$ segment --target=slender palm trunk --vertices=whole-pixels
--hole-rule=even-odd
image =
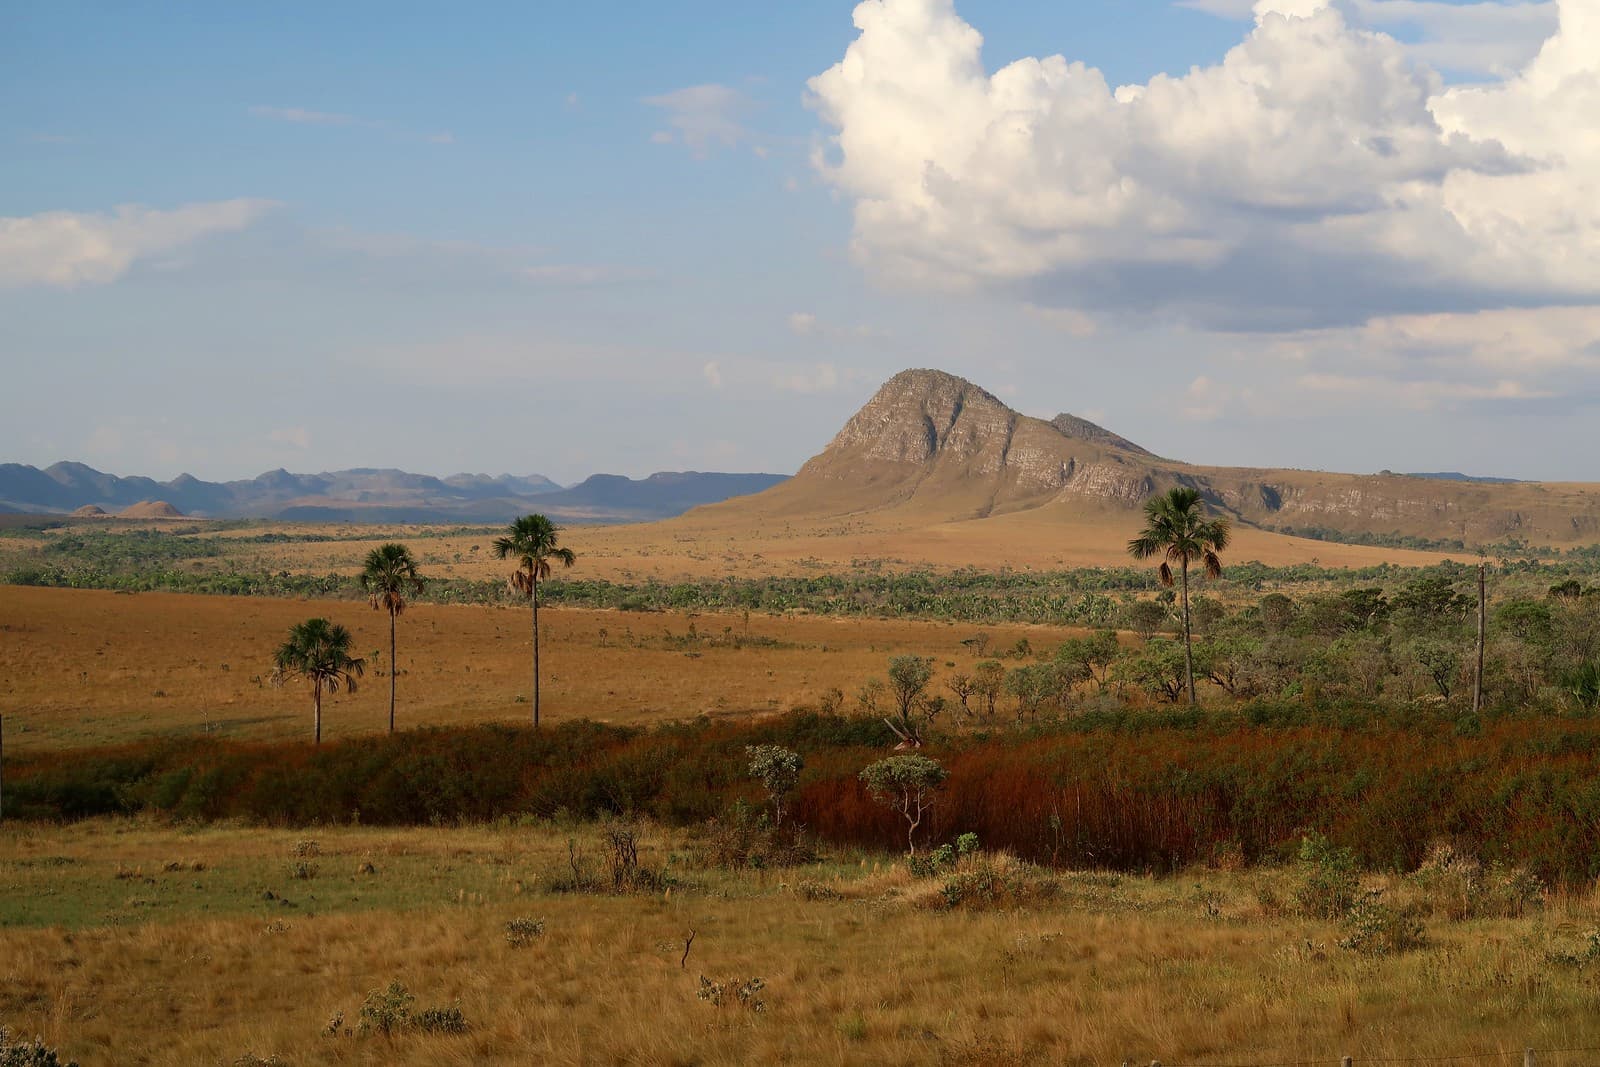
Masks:
[[[314,710],[314,743],[320,746],[322,721],[321,706],[321,684],[319,679],[313,679]]]
[[[1184,557],[1181,561],[1181,583],[1182,617],[1185,647],[1186,677],[1190,706],[1197,705],[1194,676],[1188,584],[1188,559]]]
[[[396,622],[395,613],[391,609],[391,629],[390,666],[389,670],[390,684],[389,734],[395,733],[396,681],[397,665],[395,657],[396,651]]]
[[[539,608],[538,581],[536,576],[532,583],[532,619],[533,631],[532,635],[533,661],[533,725],[536,730],[540,725],[540,675],[539,652],[539,631],[538,614]]]

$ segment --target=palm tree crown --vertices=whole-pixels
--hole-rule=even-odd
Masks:
[[[1231,524],[1225,517],[1208,521],[1200,493],[1192,488],[1179,486],[1145,503],[1146,525],[1139,535],[1128,542],[1128,551],[1134,558],[1142,560],[1158,556],[1163,557],[1159,572],[1162,583],[1170,587],[1174,584],[1173,563],[1178,565],[1181,586],[1187,687],[1191,704],[1196,703],[1188,590],[1188,575],[1191,564],[1201,565],[1209,577],[1220,577],[1222,572],[1220,553],[1228,547],[1231,535]]]
[[[567,567],[574,566],[576,556],[571,549],[557,546],[560,529],[541,513],[518,517],[508,528],[507,535],[496,539],[492,545],[497,559],[514,559],[518,568],[512,577],[512,584],[517,591],[530,598],[534,596],[536,584],[547,579],[551,572],[551,560],[557,560]]]
[[[540,713],[539,631],[538,618],[539,602],[538,585],[550,576],[552,559],[567,567],[573,566],[577,558],[573,550],[558,545],[559,528],[541,513],[518,517],[508,528],[507,535],[494,540],[493,548],[496,558],[514,560],[518,566],[511,578],[512,587],[529,599],[532,609],[533,683],[533,725],[539,727]]]
[[[420,593],[424,582],[418,573],[416,562],[406,546],[395,543],[386,543],[372,550],[366,558],[360,582],[373,608],[387,611],[391,624],[391,643],[389,663],[390,695],[389,718],[389,733],[395,731],[395,690],[397,674],[395,624],[396,617],[406,609],[406,594]]]
[[[1200,493],[1194,489],[1182,486],[1171,489],[1166,495],[1154,497],[1145,503],[1146,528],[1128,543],[1128,551],[1136,559],[1148,559],[1158,555],[1165,556],[1159,571],[1163,585],[1172,586],[1175,582],[1170,564],[1177,563],[1182,567],[1201,562],[1210,577],[1221,577],[1222,569],[1219,553],[1227,549],[1231,536],[1231,523],[1225,518],[1207,521]]]
[[[360,580],[363,591],[367,593],[373,608],[387,610],[391,616],[402,614],[406,606],[406,595],[420,593],[423,585],[415,559],[406,546],[394,543],[386,543],[370,551],[366,558]]]
[[[316,742],[320,744],[321,724],[321,700],[323,692],[336,693],[342,685],[349,693],[356,690],[356,680],[364,674],[365,661],[348,654],[353,640],[348,630],[323,618],[313,618],[292,627],[287,641],[276,651],[274,659],[277,681],[292,675],[307,679],[311,684],[314,703],[314,725]]]

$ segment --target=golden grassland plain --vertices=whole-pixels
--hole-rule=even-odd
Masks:
[[[961,568],[1043,570],[1129,566],[1126,541],[1137,529],[1140,517],[1131,511],[1054,505],[981,519],[950,522],[937,513],[904,508],[819,519],[761,515],[738,501],[697,509],[676,519],[634,525],[562,527],[562,543],[578,552],[579,563],[570,576],[623,582],[834,573],[867,567],[895,570]],[[140,523],[101,521],[75,523],[67,530],[198,529],[237,548],[220,556],[186,564],[196,570],[238,569],[356,574],[369,550],[389,540],[409,543],[426,573],[449,578],[504,580],[507,564],[492,557],[492,532],[443,534],[437,526],[266,523],[206,530],[207,522],[192,520]],[[1237,526],[1227,559],[1279,566],[1314,563],[1335,569],[1378,565],[1429,566],[1450,558],[1449,554],[1311,540]],[[245,540],[272,531],[334,539],[266,544]],[[25,552],[39,542],[0,531],[0,552]]]
[[[368,669],[356,692],[324,699],[324,735],[332,740],[387,729],[388,616],[359,601],[314,601],[0,586],[0,706],[8,751],[121,742],[155,734],[195,734],[208,730],[241,739],[304,739],[312,728],[310,691],[296,681],[275,689],[270,683],[272,655],[292,624],[313,616],[327,616],[352,630],[355,654],[368,658]],[[851,695],[868,677],[883,676],[891,654],[934,656],[937,667],[974,655],[960,643],[981,630],[970,624],[906,621],[549,609],[541,612],[542,720],[555,723],[576,717],[623,723],[782,711],[814,702],[832,687]],[[398,619],[398,721],[400,728],[528,719],[531,684],[531,619],[526,607],[415,604]],[[1082,630],[1018,625],[981,628],[999,650],[1025,638],[1041,649]],[[691,627],[708,640],[685,641]]]
[[[1053,506],[965,521],[948,521],[906,509],[815,522],[774,517],[754,522],[748,512],[728,506],[704,507],[674,520],[629,526],[572,528],[567,536],[599,578],[616,575],[705,577],[729,573],[741,576],[839,571],[863,560],[882,561],[895,570],[919,567],[1042,570],[1129,566],[1126,542],[1137,530],[1141,519],[1135,512]],[[1316,562],[1325,567],[1362,567],[1385,563],[1426,567],[1448,558],[1445,554],[1315,541],[1238,526],[1227,559],[1279,566]]]
[[[778,519],[751,521],[742,511],[727,519],[717,508],[703,508],[675,520],[623,526],[571,526],[563,530],[563,542],[579,553],[580,565],[572,575],[622,581],[734,576],[743,578],[843,571],[868,560],[891,569],[981,567],[1047,570],[1129,566],[1125,542],[1137,530],[1138,516],[1126,512],[1078,513],[1052,507],[970,521],[922,521],[913,513],[850,516],[815,523]],[[1274,566],[1314,562],[1330,567],[1362,567],[1386,562],[1427,567],[1448,557],[1443,554],[1315,541],[1242,528],[1237,530],[1229,559],[1259,561]],[[419,544],[424,564],[449,577],[492,579],[504,577],[505,563],[492,559],[490,537],[468,536]],[[355,573],[365,554],[389,536],[374,530],[372,541],[272,546],[289,569]]]
[[[1520,918],[1460,921],[1430,916],[1420,948],[1373,958],[1339,947],[1339,926],[1290,916],[1267,902],[1290,894],[1293,870],[1195,871],[1164,879],[1085,872],[1029,872],[1056,885],[1051,896],[995,911],[943,909],[937,879],[912,879],[898,859],[848,852],[788,871],[729,872],[711,866],[697,837],[642,826],[642,864],[667,871],[667,888],[631,894],[557,892],[554,880],[569,868],[567,840],[596,859],[604,848],[596,826],[505,825],[396,830],[333,826],[299,831],[103,820],[62,827],[0,825],[0,1021],[85,1064],[746,1064],[1049,1064],[1338,1062],[1338,1057],[1482,1056],[1489,1064],[1531,1048],[1600,1046],[1595,964],[1585,936],[1600,920],[1593,895],[1550,897]],[[416,999],[413,1009],[460,1006],[465,1034],[352,1034],[366,994],[399,980]],[[540,920],[543,935],[510,945],[507,922]],[[741,1004],[733,990],[757,977],[762,1011]],[[702,975],[728,988],[721,1007],[698,996]],[[1592,1055],[1543,1055],[1540,1064],[1566,1067],[1595,1062]],[[338,1034],[324,1033],[334,1012],[344,1013]]]

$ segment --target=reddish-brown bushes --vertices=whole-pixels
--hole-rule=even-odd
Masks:
[[[1579,883],[1600,873],[1600,722],[1547,717],[1506,719],[1464,730],[1447,718],[1268,708],[1232,713],[1124,716],[1011,735],[951,738],[924,751],[947,766],[950,777],[923,833],[933,845],[972,830],[989,846],[1047,865],[1169,870],[1227,853],[1251,862],[1289,858],[1305,831],[1319,830],[1370,867],[1414,869],[1434,840],[1462,841],[1484,860],[1522,865],[1549,883]],[[886,849],[903,848],[904,825],[867,795],[856,775],[886,751],[887,730],[870,720],[793,716],[760,724],[696,723],[645,732],[578,723],[540,732],[513,727],[418,731],[328,745],[244,745],[205,740],[31,755],[7,763],[7,814],[61,819],[141,809],[195,818],[236,818],[285,825],[348,821],[407,824],[527,815],[593,817],[633,812],[680,824],[700,823],[739,800],[758,804],[761,792],[746,774],[745,744],[776,742],[803,752],[807,764],[792,806],[793,817],[819,840]]]

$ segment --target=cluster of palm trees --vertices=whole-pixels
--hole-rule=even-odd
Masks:
[[[323,693],[354,692],[366,666],[364,659],[352,655],[352,636],[346,627],[319,617],[296,624],[274,655],[274,683],[296,676],[310,683],[314,708],[314,738],[320,745]],[[560,529],[541,513],[518,517],[492,545],[496,558],[514,560],[516,568],[510,579],[512,586],[529,600],[532,608],[533,726],[540,726],[539,611],[539,585],[551,575],[552,561],[571,568],[577,560],[574,551],[558,544]],[[408,598],[421,592],[424,580],[408,547],[397,543],[387,543],[373,549],[366,558],[359,582],[374,609],[386,611],[390,619],[389,694],[389,733],[396,729],[396,620],[405,610]]]
[[[1165,585],[1180,584],[1186,664],[1186,686],[1190,702],[1196,702],[1189,607],[1189,571],[1195,565],[1214,578],[1222,573],[1220,553],[1228,547],[1232,529],[1227,518],[1208,519],[1199,491],[1181,485],[1145,503],[1145,529],[1128,543],[1128,552],[1139,560],[1162,556],[1159,575]],[[315,617],[292,627],[288,639],[275,653],[276,682],[292,676],[308,680],[313,695],[315,740],[320,744],[322,695],[354,690],[365,669],[365,660],[351,655],[352,637],[346,627]],[[518,517],[493,544],[494,557],[515,562],[511,586],[530,601],[532,621],[533,726],[540,726],[540,673],[539,588],[550,577],[553,562],[571,568],[577,559],[572,549],[559,545],[559,528],[541,513]],[[390,689],[389,732],[395,731],[396,675],[396,621],[406,608],[407,598],[420,592],[424,582],[412,553],[403,545],[389,542],[370,551],[359,580],[374,609],[387,611],[390,621]]]

